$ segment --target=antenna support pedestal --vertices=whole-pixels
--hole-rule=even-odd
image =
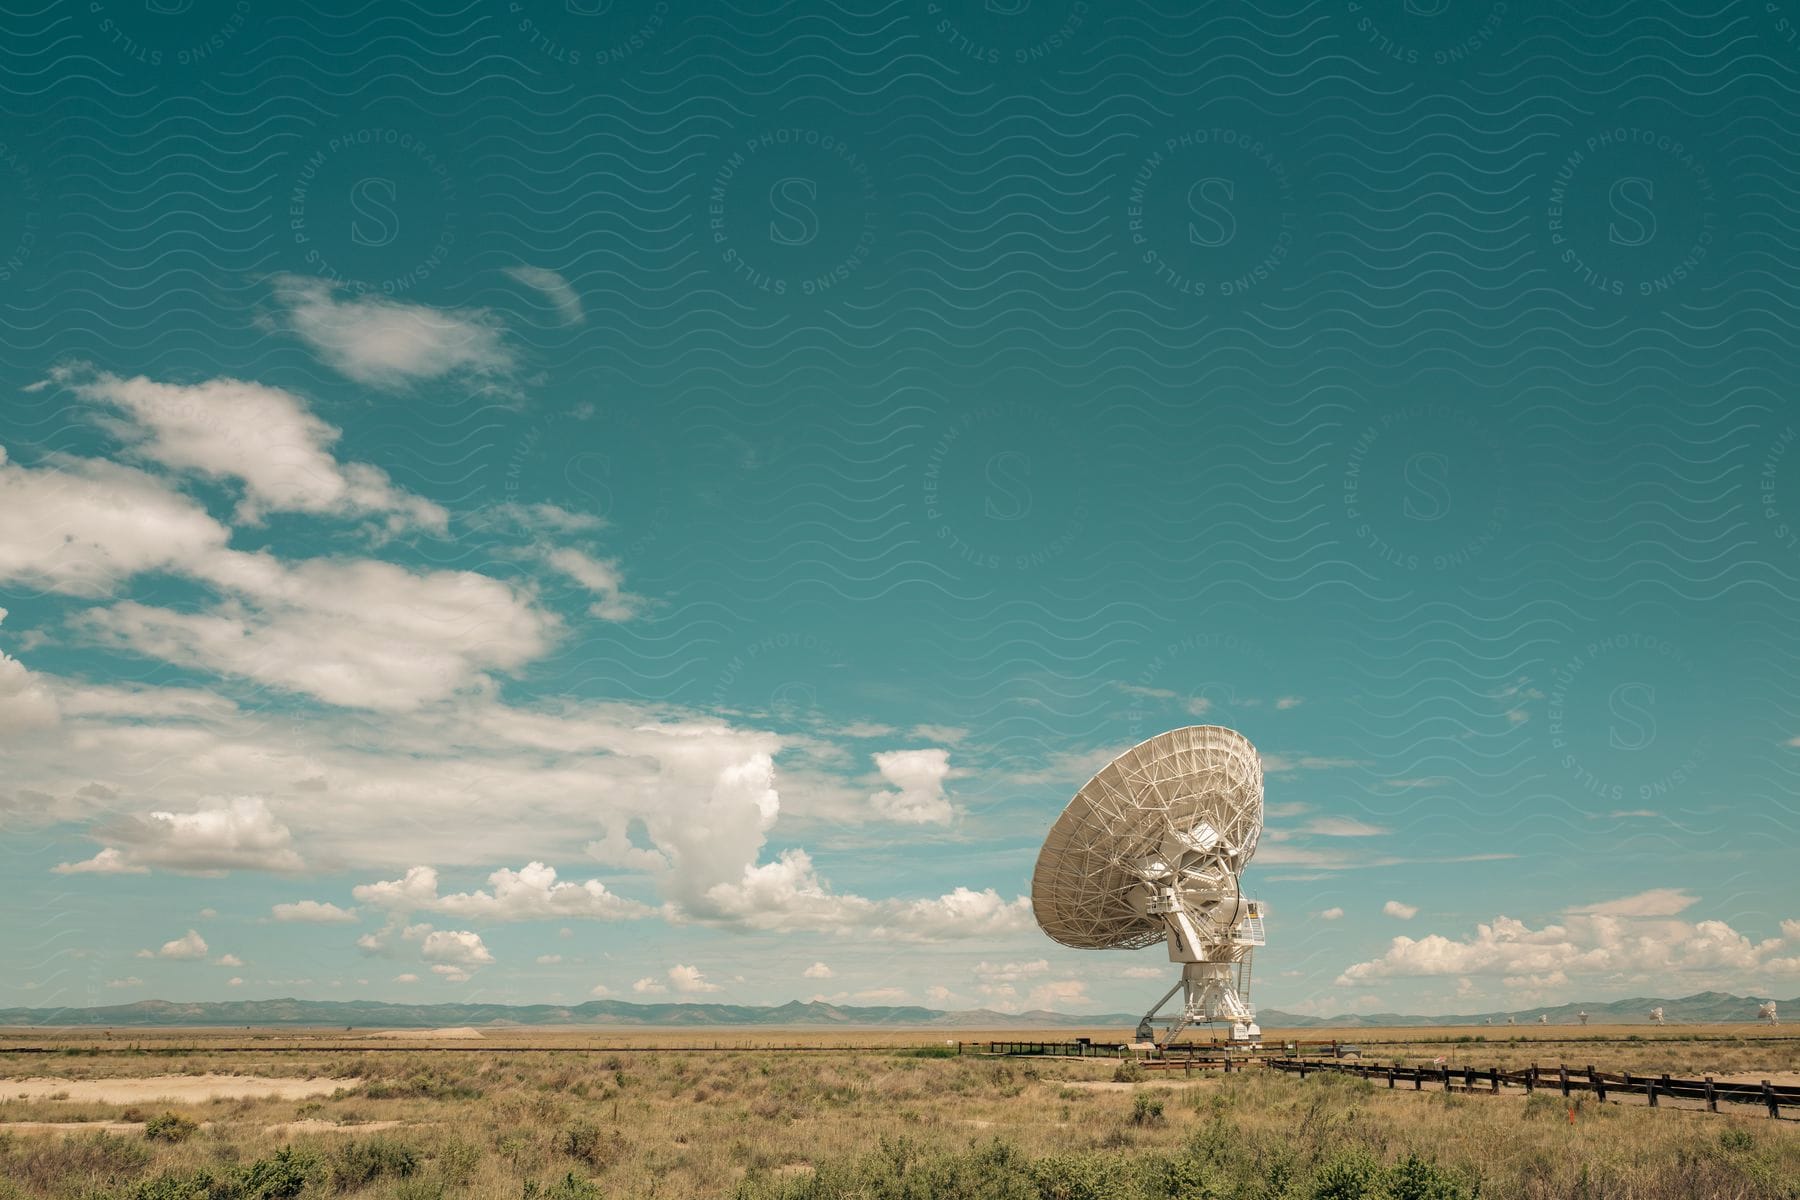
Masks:
[[[1184,962],[1182,977],[1140,1021],[1137,1032],[1140,1040],[1153,1041],[1159,1049],[1174,1043],[1189,1025],[1223,1023],[1229,1026],[1228,1040],[1234,1043],[1260,1043],[1261,1031],[1254,1018],[1254,1012],[1243,999],[1237,985],[1239,962]],[[1178,1016],[1158,1016],[1159,1012],[1178,992],[1182,994],[1182,1009]],[[1158,1026],[1165,1027],[1160,1038],[1156,1034]]]

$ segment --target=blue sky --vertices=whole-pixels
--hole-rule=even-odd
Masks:
[[[1800,991],[1800,910],[1791,881],[1800,759],[1800,436],[1794,389],[1797,50],[1787,21],[1750,2],[1716,15],[1515,5],[1275,5],[1191,14],[1092,4],[673,6],[632,0],[523,14],[496,3],[303,17],[202,0],[127,11],[51,6],[3,50],[35,116],[1,125],[0,653],[0,1005],[287,996],[535,1002],[610,997],[1136,1010],[1173,974],[1161,955],[1065,951],[1037,932],[1024,899],[1038,843],[1067,798],[1110,754],[1170,726],[1209,721],[1241,728],[1266,755],[1269,825],[1246,884],[1271,906],[1254,999],[1289,1011],[1454,1011],[1720,988],[1784,996]]]

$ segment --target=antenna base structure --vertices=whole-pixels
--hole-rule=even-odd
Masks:
[[[1155,736],[1114,759],[1080,790],[1049,833],[1033,878],[1033,906],[1039,924],[1055,941],[1083,948],[1139,948],[1165,941],[1170,962],[1181,964],[1181,977],[1137,1025],[1138,1039],[1163,1049],[1194,1024],[1226,1024],[1232,1043],[1258,1043],[1261,1032],[1248,999],[1252,950],[1264,944],[1263,905],[1242,895],[1240,877],[1260,837],[1263,812],[1262,767],[1254,746],[1238,732],[1218,726],[1190,726]],[[1159,1014],[1179,993],[1180,1009],[1167,1017]]]
[[[1139,1022],[1136,1032],[1137,1040],[1165,1047],[1177,1040],[1191,1024],[1229,1024],[1228,1040],[1233,1043],[1252,1044],[1260,1042],[1261,1032],[1252,1008],[1244,998],[1236,977],[1238,963],[1184,963],[1181,979],[1169,989]],[[1160,1011],[1179,993],[1183,996],[1180,1015],[1160,1016]]]

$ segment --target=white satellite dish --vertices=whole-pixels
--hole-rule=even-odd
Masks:
[[[1588,1024],[1589,1018],[1589,1014],[1584,1010],[1577,1013],[1577,1017],[1580,1025],[1585,1026]]]
[[[1772,1025],[1779,1025],[1779,1019],[1777,1013],[1777,1005],[1774,999],[1760,1004],[1758,1011],[1757,1019],[1766,1021]]]
[[[1659,1006],[1650,1010],[1649,1016],[1653,1024],[1661,1025],[1665,1023],[1664,1007]]]
[[[1263,771],[1256,749],[1241,733],[1219,726],[1190,726],[1162,733],[1119,755],[1080,789],[1053,825],[1041,850],[1033,877],[1032,904],[1039,925],[1053,940],[1076,948],[1139,948],[1166,941],[1170,961],[1182,964],[1182,976],[1138,1024],[1139,1039],[1169,1045],[1190,1023],[1229,1023],[1231,1041],[1257,1041],[1261,1032],[1248,1001],[1252,950],[1264,944],[1264,906],[1243,896],[1239,877],[1254,851],[1263,825]],[[1185,995],[1178,1017],[1156,1015],[1179,990]]]
[[[1537,1022],[1541,1025],[1549,1025],[1549,1019],[1547,1014],[1541,1014]]]

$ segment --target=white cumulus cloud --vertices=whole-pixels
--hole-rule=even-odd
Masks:
[[[58,726],[61,718],[58,702],[48,683],[28,670],[21,662],[0,651],[0,743],[24,737]],[[7,610],[0,609],[0,620],[4,619]]]
[[[345,909],[331,903],[312,900],[303,900],[297,902],[279,903],[272,906],[272,918],[279,922],[325,924],[342,924],[355,923],[358,919],[354,909]]]
[[[56,377],[85,399],[109,406],[121,415],[106,426],[128,444],[130,453],[176,472],[243,485],[238,519],[257,522],[266,512],[295,512],[323,516],[376,516],[394,532],[415,527],[444,532],[448,517],[441,507],[395,487],[384,471],[366,464],[339,462],[332,449],[342,432],[313,414],[303,399],[278,388],[227,377],[180,385],[77,368],[60,371]]]
[[[1571,979],[1617,987],[1646,976],[1687,976],[1694,986],[1723,975],[1782,974],[1781,951],[1800,943],[1800,924],[1783,925],[1783,936],[1754,941],[1719,919],[1688,921],[1666,914],[1670,908],[1687,907],[1684,899],[1654,892],[1567,910],[1560,920],[1535,929],[1506,915],[1477,925],[1473,936],[1456,938],[1434,933],[1421,938],[1396,937],[1380,957],[1346,967],[1337,982],[1347,986],[1387,977],[1499,976],[1517,988],[1542,990]]]
[[[494,922],[580,918],[610,920],[648,916],[655,910],[610,891],[599,880],[591,879],[581,883],[558,881],[555,868],[533,861],[518,871],[503,867],[487,876],[492,890],[439,895],[437,870],[427,866],[413,867],[400,879],[356,886],[352,893],[357,900],[397,911],[427,911]]]
[[[190,929],[181,937],[164,943],[159,950],[154,953],[156,957],[178,960],[202,960],[208,952],[208,945],[204,939],[197,931]]]
[[[107,462],[51,454],[37,470],[10,463],[0,450],[0,582],[84,597],[108,596],[122,580],[144,572],[175,569],[207,559],[226,545],[230,532],[197,503],[141,471]]]
[[[697,994],[717,992],[722,990],[720,986],[707,981],[697,966],[678,964],[668,969],[667,975],[671,985],[676,992],[684,994]]]
[[[578,549],[568,547],[546,548],[542,552],[544,563],[597,597],[589,606],[589,615],[608,621],[627,621],[638,613],[643,600],[625,591],[621,570],[615,561],[598,558]]]
[[[119,849],[109,847],[101,850],[91,858],[82,861],[60,863],[50,869],[57,874],[82,874],[86,873],[107,875],[118,874],[142,874],[147,872],[148,868],[129,862]]]
[[[489,965],[495,961],[479,934],[471,931],[448,931],[438,930],[427,933],[422,940],[420,956],[424,962],[453,966],[470,967]]]
[[[954,818],[954,810],[945,794],[945,782],[950,773],[947,750],[939,748],[877,752],[872,758],[882,777],[892,786],[891,790],[871,794],[870,801],[876,812],[892,821],[909,824],[947,824]]]
[[[496,377],[511,372],[515,360],[505,341],[503,324],[490,312],[479,309],[438,309],[372,295],[341,295],[330,282],[285,275],[275,280],[275,296],[286,307],[291,328],[328,363],[353,380],[388,389],[456,374]]]
[[[230,553],[212,557],[195,574],[227,593],[225,601],[199,611],[179,611],[128,601],[86,612],[78,624],[110,646],[168,662],[234,676],[349,708],[403,710],[490,683],[489,671],[511,671],[545,653],[561,623],[509,584],[476,572],[444,570],[418,572],[373,559],[311,559],[289,564],[264,553]]]
[[[123,847],[105,870],[114,872],[155,866],[183,872],[211,873],[234,870],[297,871],[304,867],[289,828],[278,819],[261,796],[244,796],[223,800],[214,800],[191,812],[156,811],[122,818],[101,829],[106,839]],[[63,864],[58,871],[103,870],[94,863],[109,852],[103,851],[87,863]]]
[[[562,324],[572,325],[585,323],[585,315],[580,298],[573,287],[560,273],[546,268],[524,265],[506,269],[506,274],[515,280],[540,292],[555,310]]]

